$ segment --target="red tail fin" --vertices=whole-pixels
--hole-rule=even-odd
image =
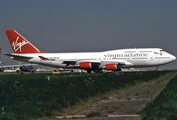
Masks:
[[[39,50],[34,46],[27,40],[17,32],[14,30],[5,30],[5,32],[8,38],[13,50],[14,50],[14,53],[43,53]]]

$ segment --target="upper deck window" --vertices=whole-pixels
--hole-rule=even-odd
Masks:
[[[151,53],[153,51],[138,51],[141,52],[150,52]]]
[[[136,51],[126,51],[123,53],[136,53]]]

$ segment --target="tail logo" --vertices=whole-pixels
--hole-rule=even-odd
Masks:
[[[20,52],[22,52],[21,49],[21,47],[29,43],[28,41],[22,40],[22,42],[18,42],[19,38],[20,37],[17,37],[15,42],[12,43],[12,45],[14,49],[14,51],[16,51],[20,49]]]

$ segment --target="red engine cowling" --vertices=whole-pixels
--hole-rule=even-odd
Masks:
[[[106,64],[106,70],[117,70],[117,65],[113,63],[114,64]]]
[[[92,68],[92,66],[90,62],[81,62],[80,64],[80,68],[84,69],[88,69]]]

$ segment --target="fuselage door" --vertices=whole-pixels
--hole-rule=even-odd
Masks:
[[[102,61],[102,57],[101,54],[96,55],[98,56],[97,59],[98,61]]]
[[[150,58],[150,60],[153,61],[154,59],[154,57],[151,53]]]

